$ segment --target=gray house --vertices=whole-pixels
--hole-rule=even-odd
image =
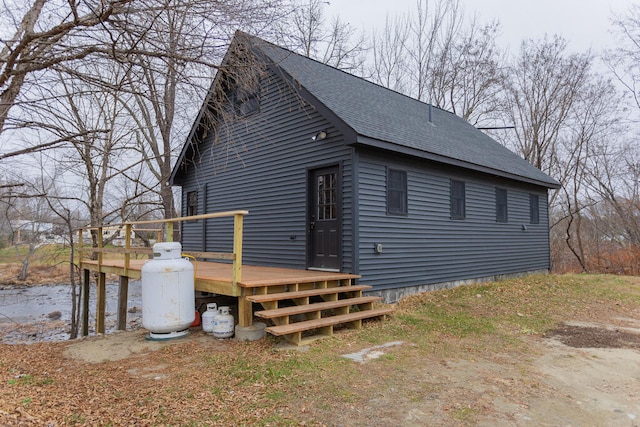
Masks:
[[[361,281],[391,301],[406,293],[466,282],[531,272],[549,271],[550,263],[547,189],[558,188],[559,183],[457,116],[248,35],[238,32],[225,61],[233,64],[239,51],[253,60],[255,84],[239,89],[238,77],[231,78],[219,72],[174,168],[171,183],[182,187],[182,215],[242,209],[249,211],[244,228],[244,264],[337,271],[362,275]],[[182,240],[184,250],[201,251],[228,250],[231,241],[229,224],[199,222],[183,223]]]

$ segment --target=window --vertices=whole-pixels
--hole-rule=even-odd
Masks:
[[[407,202],[407,172],[405,171],[391,169],[387,169],[387,214],[407,215],[408,211]]]
[[[539,196],[534,194],[530,194],[529,196],[530,214],[530,223],[533,224],[538,224],[539,222]]]
[[[192,216],[197,215],[197,193],[196,191],[192,191],[187,193],[187,213],[186,211],[187,216]]]
[[[451,219],[460,220],[465,218],[465,182],[452,179],[450,183],[450,199]]]
[[[253,87],[245,87],[237,88],[234,92],[234,96],[233,100],[236,113],[240,116],[247,116],[259,111],[260,104],[259,89],[259,85],[250,85]]]
[[[508,222],[508,214],[507,193],[506,189],[499,188],[495,187],[495,200],[496,218],[496,222]]]

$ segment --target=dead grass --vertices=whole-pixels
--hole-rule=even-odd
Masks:
[[[156,351],[143,351],[119,362],[88,363],[64,358],[65,343],[22,345],[0,345],[0,420],[9,425],[100,425],[240,425],[267,426],[308,425],[380,426],[396,424],[401,415],[406,422],[419,407],[418,419],[441,425],[472,425],[495,409],[491,400],[494,393],[503,393],[509,404],[518,405],[532,395],[543,397],[550,393],[533,374],[529,362],[533,355],[529,340],[542,338],[543,333],[566,319],[585,320],[631,316],[640,317],[640,278],[584,275],[538,276],[409,296],[398,304],[395,314],[385,322],[371,322],[361,331],[346,330],[310,346],[306,351],[282,351],[272,337],[255,343],[220,342],[199,332]],[[373,345],[400,340],[406,344],[386,350],[384,356],[363,365],[341,356]],[[485,377],[492,391],[468,387],[474,376],[486,375],[484,367],[510,373],[504,377]]]
[[[20,264],[0,264],[0,287],[5,286],[28,286],[45,285],[65,283],[69,283],[69,270],[68,265],[56,264],[58,265],[34,265],[30,266],[26,280],[16,280],[21,269]]]
[[[27,248],[19,247],[17,249],[21,255],[16,252],[16,247],[9,247],[0,249],[0,286],[28,286],[46,284],[52,284],[69,283],[69,261],[70,249],[67,245],[49,244],[38,247],[29,262],[28,275],[27,279],[22,281],[16,279],[21,269],[21,261]],[[106,259],[121,259],[124,255],[120,253],[108,253],[104,255]],[[138,254],[131,258],[145,258],[146,255]]]

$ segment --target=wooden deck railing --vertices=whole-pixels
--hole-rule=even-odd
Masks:
[[[186,254],[198,258],[233,261],[232,286],[234,295],[240,295],[241,291],[238,285],[242,277],[243,218],[249,212],[244,210],[213,213],[167,219],[128,222],[116,224],[110,224],[100,227],[88,227],[78,229],[78,242],[76,250],[78,257],[76,263],[84,273],[82,307],[83,305],[82,335],[88,335],[89,307],[89,286],[90,270],[83,267],[83,260],[87,261],[86,253],[96,254],[97,270],[98,274],[97,287],[96,333],[105,333],[106,283],[106,272],[104,266],[104,253],[118,253],[124,255],[124,268],[123,273],[120,277],[120,287],[118,309],[118,329],[126,329],[126,312],[129,272],[131,259],[131,255],[145,254],[150,255],[153,248],[132,246],[131,236],[133,232],[156,232],[157,242],[168,241],[173,241],[174,224],[187,221],[203,220],[230,217],[234,217],[233,249],[232,253],[220,252],[196,252],[182,251]],[[123,248],[112,247],[104,247],[103,231],[107,229],[124,229],[125,235],[125,244]],[[97,234],[97,247],[89,247],[82,245],[85,230],[95,230]],[[152,224],[161,224],[163,228],[147,229],[134,227],[140,225],[149,225]]]

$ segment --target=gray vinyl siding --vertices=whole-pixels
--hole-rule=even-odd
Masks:
[[[182,186],[182,215],[186,215],[187,195],[190,191],[198,191],[198,213],[248,210],[244,225],[243,263],[248,264],[300,268],[307,268],[307,219],[308,175],[311,168],[339,165],[342,227],[342,271],[362,274],[362,283],[371,284],[378,290],[420,286],[549,269],[549,246],[547,192],[545,187],[435,162],[372,148],[376,144],[347,141],[337,128],[322,113],[324,106],[311,107],[283,80],[273,74],[263,77],[259,112],[237,122],[222,124],[217,135],[210,134],[194,151],[198,157],[184,159],[190,166],[181,169],[178,181]],[[202,251],[232,251],[233,218],[183,222],[181,239],[185,250]],[[407,171],[407,214],[397,215],[387,214],[387,172],[389,168]],[[450,216],[450,179],[465,181],[466,215],[465,220],[452,220]],[[496,222],[495,186],[507,189],[508,222]],[[539,195],[539,224],[529,224],[529,194]],[[311,136],[324,129],[329,136],[321,141],[312,141]],[[375,254],[374,244],[382,244],[382,254]]]
[[[381,158],[372,153],[362,153],[359,162],[359,272],[362,276],[362,282],[373,285],[376,290],[425,285],[545,269],[549,268],[549,243],[546,189],[534,186],[524,187],[516,182],[475,174],[469,174],[454,168],[444,168],[429,162],[389,157]],[[399,216],[386,214],[386,167],[407,171],[408,215]],[[466,218],[462,220],[450,220],[450,182],[452,178],[466,182]],[[508,189],[508,223],[496,222],[495,209],[495,186]],[[529,224],[529,193],[540,194],[540,224]],[[375,243],[383,244],[383,253],[375,254],[373,248]]]
[[[351,149],[344,145],[341,134],[316,110],[303,105],[300,97],[293,94],[286,84],[272,76],[263,80],[260,112],[230,126],[225,134],[220,134],[220,142],[213,146],[213,136],[206,139],[198,149],[201,156],[196,169],[192,167],[185,172],[183,183],[183,195],[197,188],[200,201],[205,182],[207,186],[207,203],[202,212],[217,212],[240,209],[249,211],[244,223],[243,262],[247,264],[300,268],[306,268],[307,173],[312,168],[339,164],[341,173],[342,215],[345,220],[343,226],[343,271],[350,272],[352,268],[352,243],[350,202],[352,197],[351,183]],[[185,250],[230,251],[232,246],[232,220],[207,220],[206,248],[201,247],[203,239],[201,221],[183,225],[182,241]],[[311,136],[323,129],[328,131],[328,139],[312,142]],[[183,196],[183,215],[187,199]]]

